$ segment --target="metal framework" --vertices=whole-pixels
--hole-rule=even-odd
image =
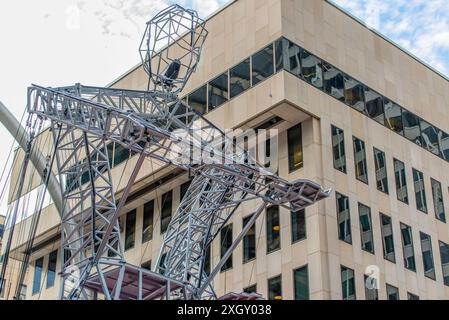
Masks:
[[[62,268],[61,299],[91,298],[91,291],[101,292],[106,299],[217,299],[211,284],[212,279],[268,203],[296,211],[329,196],[330,191],[309,180],[287,181],[271,173],[251,159],[248,153],[238,147],[233,140],[177,97],[198,64],[202,46],[207,34],[204,21],[200,19],[195,11],[173,5],[162,11],[149,22],[141,47],[144,66],[149,75],[149,91],[143,91],[90,87],[79,85],[53,89],[32,85],[28,90],[28,112],[51,123],[56,153],[57,172],[64,203],[62,213]],[[119,215],[145,157],[150,157],[156,161],[192,171],[195,177],[169,224],[154,272],[147,271],[125,262],[120,242]],[[206,250],[242,202],[257,199],[262,202],[248,223],[210,275],[204,271]],[[107,142],[114,142],[140,155],[118,205],[115,200],[108,154]],[[233,299],[253,299],[254,297],[229,295]]]

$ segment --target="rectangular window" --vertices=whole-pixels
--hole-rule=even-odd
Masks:
[[[371,217],[370,208],[360,203],[359,202],[358,208],[359,206],[359,216],[361,235],[362,250],[369,252],[374,254],[374,244],[373,239],[372,222]]]
[[[301,48],[292,42],[284,38],[276,42],[276,70],[279,71],[283,69],[293,74],[298,77],[300,77],[301,73],[300,56]]]
[[[405,168],[404,163],[401,161],[394,159],[395,180],[396,186],[397,199],[407,204],[408,204],[408,193],[406,181]]]
[[[403,108],[402,117],[403,115],[404,132],[404,136],[411,141],[421,146],[422,145],[420,127],[420,118],[414,114],[404,109]]]
[[[152,200],[144,204],[143,216],[142,239],[142,243],[152,240],[153,234],[153,230],[154,208],[154,200]]]
[[[367,87],[365,87],[364,95],[365,99],[365,111],[368,116],[383,125],[385,123],[384,114],[384,101],[382,96],[378,93],[371,89]]]
[[[282,294],[282,283],[281,275],[275,277],[274,278],[268,279],[268,299],[271,300],[281,300],[283,299]]]
[[[339,129],[339,128],[332,125],[331,127],[332,135],[333,160],[333,164],[335,169],[340,171],[344,173],[346,173],[346,162],[345,153],[344,134],[343,130]]]
[[[440,131],[441,133],[440,147],[441,153],[441,157],[447,161],[449,161],[449,135],[446,133],[442,131]]]
[[[220,251],[221,255],[221,259],[223,257],[232,244],[233,241],[232,236],[232,224],[230,224],[222,228],[221,233],[221,237],[220,241],[221,245]],[[223,266],[222,265],[221,271],[225,271],[232,268],[233,263],[232,258],[232,253],[231,255],[227,260]]]
[[[228,76],[227,71],[209,82],[208,91],[209,89],[208,104],[208,112],[228,101]]]
[[[291,212],[291,225],[292,239],[292,243],[306,239],[306,227],[305,210],[303,209],[296,212]]]
[[[198,89],[188,95],[188,101],[191,108],[200,114],[205,114],[207,111],[207,86],[205,85]]]
[[[248,58],[237,65],[230,69],[230,98],[232,98],[247,90],[250,86],[250,59]]]
[[[336,193],[337,216],[338,226],[339,239],[350,244],[352,243],[351,226],[350,216],[349,199],[345,196],[339,193]]]
[[[390,129],[401,135],[403,135],[403,129],[402,112],[402,108],[398,105],[391,101],[385,98],[384,98],[385,120],[385,125]]]
[[[413,173],[414,186],[417,209],[425,213],[427,213],[427,207],[425,190],[424,183],[423,173],[415,169],[412,169]]]
[[[302,75],[305,81],[311,84],[317,88],[321,89],[323,86],[322,64],[321,60],[309,52],[301,48],[301,59]]]
[[[421,300],[418,298],[420,297],[416,295],[409,292],[407,294],[407,299],[410,300]]]
[[[433,254],[431,236],[422,232],[420,232],[420,238],[422,255],[424,268],[424,272],[425,276],[431,279],[435,280],[435,271]]]
[[[323,88],[325,92],[337,99],[344,102],[345,98],[344,93],[345,92],[344,87],[344,73],[339,70],[333,66],[323,61]]]
[[[353,137],[353,145],[354,153],[355,169],[356,179],[365,183],[368,184],[368,174],[366,157],[365,142],[355,137]]]
[[[146,262],[141,265],[141,267],[147,270],[151,271],[151,269],[152,261],[150,260]]]
[[[440,182],[432,178],[431,177],[431,182],[432,192],[434,207],[435,215],[437,219],[443,222],[446,222],[445,215],[444,203],[443,200],[442,187]]]
[[[399,291],[397,287],[392,286],[388,284],[386,285],[387,295],[387,300],[399,300]]]
[[[267,253],[280,249],[281,245],[280,240],[280,231],[279,210],[279,206],[272,206],[266,209],[266,220],[267,242]]]
[[[416,271],[416,266],[415,261],[414,250],[412,234],[412,230],[410,226],[400,223],[402,241],[403,251],[404,263],[404,267],[412,271]]]
[[[364,91],[364,87],[361,83],[346,74],[344,77],[345,93],[345,103],[349,106],[363,113],[365,113]]]
[[[374,149],[374,155],[375,169],[376,179],[377,189],[387,194],[389,193],[388,187],[387,170],[386,166],[385,153],[375,148]]]
[[[253,284],[255,285],[252,285],[243,289],[243,292],[248,293],[257,293],[257,284]]]
[[[288,147],[289,163],[289,170],[290,172],[294,171],[303,167],[303,160],[302,139],[301,124],[298,124],[287,130]]]
[[[395,263],[395,258],[394,239],[393,234],[392,221],[390,217],[381,213],[380,212],[381,231],[382,237],[383,249],[384,259],[385,259],[391,262]]]
[[[449,245],[441,241],[439,243],[440,250],[440,254],[442,267],[442,271],[444,283],[447,286],[449,286]]]
[[[441,131],[427,122],[421,119],[420,123],[421,129],[421,133],[423,145],[422,146],[431,152],[440,157],[439,138],[441,135]]]
[[[34,274],[33,282],[32,293],[33,295],[39,293],[41,289],[42,270],[43,266],[44,258],[42,257],[35,261]]]
[[[169,191],[162,195],[161,202],[162,202],[161,207],[161,234],[165,233],[168,227],[171,220],[172,210],[172,190]]]
[[[365,299],[368,300],[379,300],[378,295],[377,282],[376,278],[372,278],[365,274],[364,277],[365,295]]]
[[[56,274],[57,256],[58,252],[57,250],[50,252],[48,263],[47,273],[46,288],[49,288],[54,286]]]
[[[26,300],[27,286],[28,285],[21,284],[20,287],[20,292],[18,300]]]
[[[135,209],[127,213],[126,217],[125,234],[125,250],[128,250],[134,247],[135,243],[135,237],[136,217],[136,211]]]
[[[309,300],[309,291],[308,272],[308,268],[309,267],[305,266],[294,270],[294,284],[295,296],[295,300]]]
[[[114,158],[114,166],[116,166],[124,162],[129,159],[130,155],[130,150],[116,143],[115,145]]]
[[[273,45],[269,45],[263,49],[252,56],[252,84],[253,86],[264,80],[270,76],[274,73],[273,52]]]
[[[186,194],[191,183],[191,180],[190,180],[186,182],[181,185],[180,190],[180,199],[182,202],[182,200]]]
[[[253,225],[246,234],[243,239],[243,263],[245,263],[256,258],[256,227],[254,223]],[[247,223],[248,223],[252,216],[252,215],[248,216],[243,219],[243,227],[245,227]]]
[[[0,278],[0,287],[1,289],[0,294],[0,298],[3,298],[4,297],[6,282],[5,284],[3,278]]]
[[[342,296],[343,300],[356,300],[355,283],[354,274],[354,270],[351,269],[343,266],[341,266],[341,270],[342,292]]]
[[[207,250],[206,248],[206,252],[204,260],[204,270],[207,275],[211,274],[210,273],[211,261],[211,246],[208,246]]]

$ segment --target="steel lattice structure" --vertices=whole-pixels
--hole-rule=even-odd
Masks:
[[[155,16],[148,24],[141,48],[145,70],[149,73],[149,91],[143,91],[90,87],[78,85],[53,89],[33,85],[28,90],[28,111],[39,119],[50,120],[56,150],[57,170],[64,203],[62,222],[62,268],[61,299],[90,298],[89,290],[100,292],[108,299],[137,299],[178,298],[189,299],[216,298],[211,281],[229,255],[263,210],[267,204],[278,205],[296,211],[329,196],[330,191],[311,181],[301,180],[290,182],[272,174],[258,164],[226,134],[199,114],[177,96],[198,64],[202,46],[207,34],[204,21],[200,19],[195,11],[173,5]],[[126,263],[120,243],[119,215],[145,157],[193,172],[194,178],[170,223],[162,245],[155,273]],[[226,254],[208,276],[204,270],[206,250],[242,202],[259,199],[261,204]],[[120,201],[116,204],[106,142],[114,142],[140,155],[123,193]],[[69,286],[65,280],[74,278],[76,282]],[[75,278],[71,273],[74,269],[78,272]],[[166,46],[157,51],[162,42]]]

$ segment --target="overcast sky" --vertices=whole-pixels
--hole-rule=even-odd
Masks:
[[[0,99],[19,119],[25,107],[27,86],[33,83],[49,86],[69,85],[78,82],[88,85],[102,86],[109,83],[139,62],[138,46],[147,20],[158,11],[174,1],[168,0],[21,0],[9,1],[3,0],[0,5]],[[449,0],[333,0],[338,4],[422,59],[445,74],[449,74]],[[202,16],[208,16],[227,0],[178,0],[177,3],[197,9]],[[0,172],[6,164],[6,158],[13,139],[0,124],[0,138],[2,150],[0,154]],[[5,201],[0,204],[0,214],[4,214],[6,210]]]

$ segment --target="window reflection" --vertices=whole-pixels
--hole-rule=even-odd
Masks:
[[[364,94],[364,86],[354,79],[346,75],[344,76],[345,94],[345,103],[351,107],[361,112],[365,113]]]
[[[357,179],[367,184],[368,184],[368,174],[366,158],[365,143],[361,140],[355,137],[353,137],[353,143],[354,155],[356,179]]]
[[[373,239],[372,224],[370,208],[364,205],[359,203],[359,217],[361,236],[362,250],[369,252],[374,254],[374,246]]]
[[[414,251],[412,233],[411,227],[407,225],[401,223],[400,225],[402,241],[403,248],[404,266],[406,268],[412,271],[416,271],[416,269]]]
[[[189,94],[188,99],[190,107],[196,111],[200,114],[205,114],[207,111],[207,103],[206,105],[207,96],[206,98],[207,93],[207,89],[206,85],[205,85],[200,88],[193,92],[193,93]]]
[[[395,255],[394,244],[393,231],[391,218],[381,213],[380,215],[381,223],[381,230],[383,246],[384,256],[385,259],[394,263],[395,261]]]
[[[385,98],[384,102],[385,116],[385,125],[390,129],[402,135],[403,135],[402,109],[401,107]]]
[[[384,124],[384,104],[383,97],[378,93],[371,89],[367,87],[365,87],[366,114],[371,118],[380,123],[380,124]]]
[[[408,204],[408,194],[406,180],[404,163],[398,160],[394,159],[394,163],[395,177],[396,187],[397,199],[403,202]]]
[[[252,85],[255,85],[260,82],[264,80],[268,77],[274,73],[273,54],[273,47],[274,46],[270,45],[265,48],[252,56]]]
[[[307,51],[303,49],[301,51],[301,58],[302,74],[304,79],[309,83],[313,85],[318,88],[322,88],[323,84],[322,69],[321,64],[321,60]]]
[[[228,76],[227,72],[219,76],[209,82],[209,86],[208,88],[209,92],[208,101],[208,108],[209,106],[208,112],[219,106],[228,100]]]
[[[344,131],[332,125],[331,127],[332,135],[333,160],[334,168],[344,173],[346,173],[346,164],[345,153],[344,136]]]
[[[433,199],[435,215],[437,219],[441,221],[446,222],[444,205],[443,198],[441,183],[435,179],[431,178],[431,183]]]
[[[431,125],[427,122],[421,119],[421,133],[423,145],[426,149],[435,154],[438,155],[440,154],[439,145],[439,140],[440,132],[438,129]]]
[[[420,121],[419,117],[418,117],[412,113],[404,109],[402,114],[403,116],[404,132],[404,136],[411,141],[412,141],[421,146],[422,145],[420,127]]]
[[[286,70],[299,77],[301,74],[300,58],[301,48],[290,41],[284,39],[282,43],[282,48],[276,47],[276,55],[280,61],[277,61],[277,71],[280,65]],[[283,50],[280,53],[279,50]]]
[[[351,228],[350,213],[349,202],[349,198],[339,193],[336,193],[337,217],[338,227],[339,239],[346,242],[350,244],[352,243]]]
[[[420,232],[420,238],[422,254],[423,261],[424,271],[425,276],[435,280],[435,271],[434,264],[432,247],[431,236],[422,232]]]
[[[327,63],[323,62],[323,65],[324,91],[340,101],[344,102],[345,98],[344,93],[344,74],[339,70],[331,65]]]
[[[250,87],[250,59],[248,58],[234,67],[230,69],[230,98],[234,97],[246,90]]]

